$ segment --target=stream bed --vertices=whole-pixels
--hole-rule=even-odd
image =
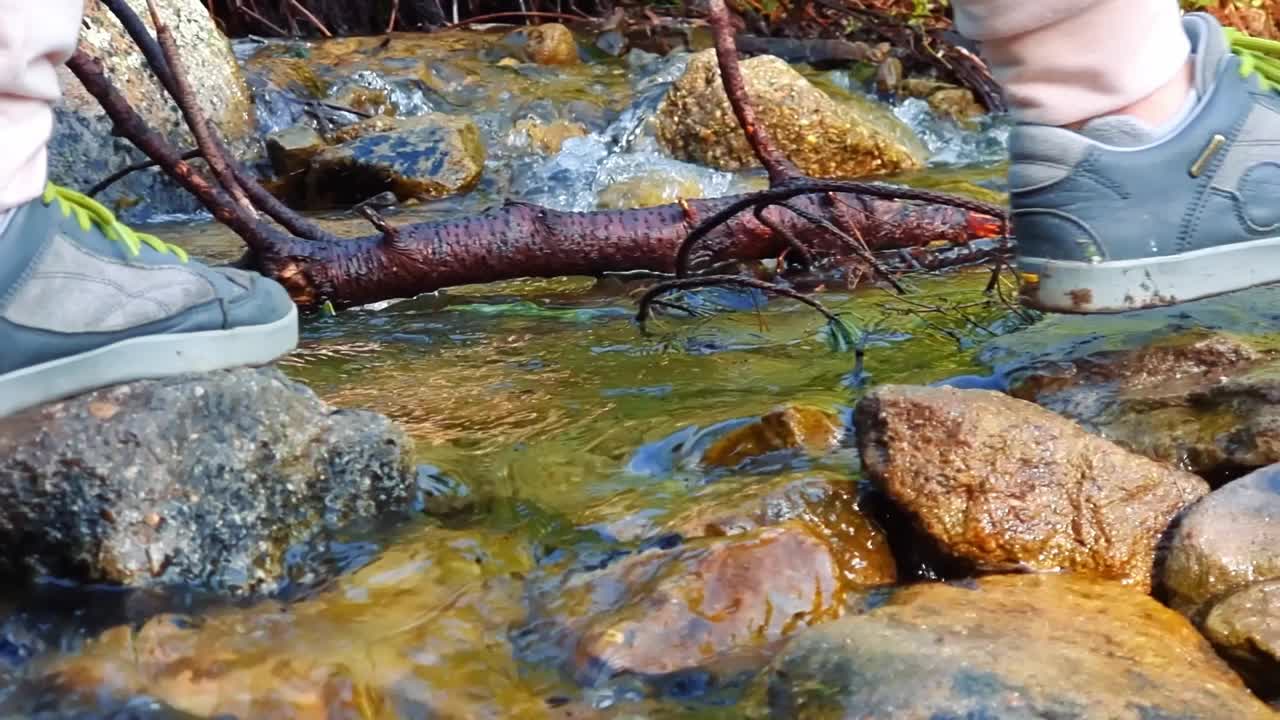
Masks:
[[[766,700],[751,683],[772,647],[763,629],[754,651],[711,674],[673,673],[662,678],[610,677],[578,659],[564,629],[608,604],[598,596],[584,599],[560,584],[651,549],[678,547],[686,538],[663,529],[674,519],[787,483],[816,482],[859,495],[859,461],[847,438],[823,449],[767,448],[728,465],[709,465],[705,452],[722,438],[782,406],[823,410],[847,427],[852,406],[870,386],[888,383],[930,384],[962,376],[979,385],[990,367],[978,354],[985,342],[1017,327],[1005,311],[982,300],[989,273],[978,268],[915,279],[918,301],[951,308],[977,302],[962,322],[910,311],[882,288],[827,289],[818,297],[859,329],[866,362],[831,349],[821,318],[800,304],[737,291],[702,291],[689,299],[714,312],[700,319],[663,315],[642,331],[632,320],[641,283],[617,278],[529,280],[460,288],[304,320],[301,347],[280,365],[333,405],[385,413],[412,436],[427,507],[395,522],[350,528],[318,547],[297,548],[295,583],[279,598],[239,602],[47,584],[0,600],[0,683],[32,693],[34,707],[51,712],[93,708],[118,717],[380,718],[739,718],[765,713]],[[299,105],[275,90],[282,67],[304,70],[335,101],[393,104],[402,116],[433,110],[468,115],[480,125],[488,151],[483,179],[466,195],[389,210],[393,223],[451,217],[513,198],[576,211],[635,201],[632,192],[660,198],[719,195],[762,186],[758,171],[724,172],[674,160],[662,153],[644,122],[687,58],[634,51],[620,59],[595,51],[585,63],[567,68],[504,64],[488,52],[498,34],[480,31],[396,40],[397,54],[374,58],[375,39],[237,45],[257,94],[263,132],[282,129],[304,117]],[[929,168],[894,180],[998,199],[1003,189],[1005,124],[995,119],[964,130],[910,99],[889,109],[918,133],[930,152]],[[206,258],[222,262],[238,256],[238,240],[204,218],[167,218],[147,229]],[[537,150],[517,124],[524,119],[578,123],[584,130],[553,152]],[[824,86],[872,102],[853,72],[802,70]],[[367,233],[367,223],[347,212],[319,213],[324,224],[346,234]],[[849,608],[875,602],[876,591],[847,587],[839,601]],[[62,685],[32,691],[20,682],[56,668]],[[614,595],[640,581],[614,578]]]

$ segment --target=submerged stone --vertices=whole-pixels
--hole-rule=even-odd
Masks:
[[[888,111],[868,103],[837,102],[776,56],[761,55],[741,62],[746,87],[761,124],[765,126],[778,146],[806,175],[828,178],[878,175],[923,167],[926,153],[918,138]],[[714,52],[708,49],[693,56],[683,76],[674,84],[656,113],[656,129],[659,140],[674,157],[728,171],[757,166],[758,162],[732,112],[722,86]]]
[[[1206,483],[1198,477],[1129,452],[1036,405],[991,391],[889,385],[874,389],[856,406],[855,421],[864,470],[873,483],[945,554],[979,571],[1004,571],[1017,568],[1044,571],[1069,570],[1120,581],[1149,590],[1157,544],[1176,514],[1209,491]]]
[[[1225,485],[1197,503],[1183,517],[1172,532],[1160,571],[1160,582],[1170,605],[1201,625],[1214,644],[1267,692],[1280,697],[1280,466],[1271,466]]]
[[[694,670],[713,671],[713,666],[736,655],[759,651],[760,647],[807,626],[841,616],[847,588],[832,547],[797,521],[730,536],[697,539],[670,549],[652,549],[616,561],[603,570],[570,576],[562,585],[553,584],[536,613],[560,627],[576,674],[586,682],[597,682],[621,673],[657,678]]]
[[[270,592],[284,580],[286,549],[340,523],[414,506],[419,491],[407,465],[411,441],[385,417],[367,412],[334,409],[275,369],[241,369],[204,375],[124,384],[0,419],[0,547],[6,548],[0,566],[4,571],[142,587],[185,584],[231,593]]]
[[[138,706],[140,700],[155,699],[193,717],[280,718],[552,718],[551,708],[525,682],[505,634],[524,614],[518,578],[532,566],[526,546],[509,534],[422,528],[411,532],[369,565],[338,579],[322,591],[293,604],[266,600],[250,606],[217,608],[196,616],[164,613],[136,626],[115,626],[91,640],[81,652],[42,663],[0,699],[0,714],[27,717],[57,712],[57,717],[122,716],[107,711]]]
[[[401,200],[438,198],[466,191],[475,185],[483,171],[486,154],[476,124],[470,120],[437,114],[390,121],[395,127],[384,131],[376,127],[361,126],[360,132],[350,132],[330,139],[342,143],[319,152],[312,160],[307,176],[308,204],[312,207],[354,204],[382,192],[391,191]],[[353,134],[353,139],[342,139]]]
[[[1186,619],[1129,587],[1066,575],[993,576],[960,584],[923,584],[899,590],[885,603],[862,614],[811,628],[791,639],[765,676],[771,717],[790,720],[888,717],[904,720],[931,720],[937,718],[1082,718],[1149,719],[1272,718],[1275,714],[1250,693]]]
[[[818,408],[799,406],[788,406],[762,416],[758,421],[733,430],[710,446],[703,455],[703,464],[715,467],[734,467],[747,460],[780,451],[798,451],[815,455],[825,454],[838,447],[846,431],[843,423],[835,414]]]

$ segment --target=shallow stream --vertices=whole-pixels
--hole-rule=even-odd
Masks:
[[[867,383],[927,383],[985,371],[974,350],[1002,327],[998,311],[949,328],[901,309],[883,289],[824,292],[820,298],[863,331],[865,366],[856,373],[854,355],[830,350],[821,318],[796,303],[742,293],[706,292],[696,299],[720,310],[705,319],[661,318],[644,333],[633,322],[637,283],[570,277],[462,288],[305,321],[301,348],[283,362],[285,369],[335,405],[384,412],[413,435],[422,478],[435,494],[427,511],[391,528],[355,528],[321,551],[342,576],[304,592],[293,605],[270,600],[244,607],[218,607],[147,621],[137,634],[118,626],[85,647],[98,631],[100,596],[71,592],[78,619],[25,624],[0,646],[16,676],[31,656],[82,655],[83,691],[175,708],[198,715],[253,706],[253,717],[742,717],[736,688],[694,687],[675,692],[607,681],[586,689],[559,669],[565,650],[519,634],[525,620],[525,581],[635,548],[610,536],[615,527],[652,524],[690,506],[783,476],[829,473],[857,482],[857,459],[848,448],[821,455],[775,452],[732,470],[709,470],[700,463],[702,449],[726,430],[787,403],[846,413]],[[642,124],[685,59],[639,53],[620,59],[602,54],[577,67],[504,66],[485,54],[493,34],[465,33],[413,40],[396,37],[394,56],[375,56],[373,39],[238,47],[258,88],[263,130],[277,129],[302,117],[296,104],[272,90],[270,56],[289,58],[333,98],[351,100],[362,86],[409,115],[429,109],[469,114],[481,124],[490,152],[485,178],[477,190],[463,197],[401,209],[390,216],[399,223],[473,211],[508,197],[579,211],[598,207],[607,188],[636,177],[645,190],[714,196],[761,184],[758,172],[723,173],[664,157]],[[921,134],[935,155],[932,169],[902,181],[993,197],[1002,190],[1003,126],[964,131],[934,117],[919,100],[892,109]],[[207,220],[173,219],[150,230],[215,261],[236,257],[238,241]],[[980,270],[918,280],[924,298],[944,306],[978,300],[987,278]],[[579,122],[590,132],[549,155],[535,150],[515,124],[523,118]],[[851,71],[805,72],[865,103]],[[343,233],[367,233],[364,220],[335,213],[322,219]],[[140,657],[193,658],[148,668]],[[36,618],[30,598],[15,601]],[[122,614],[147,615],[132,604]]]

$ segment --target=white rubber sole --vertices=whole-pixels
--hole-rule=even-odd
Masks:
[[[1280,237],[1228,245],[1159,258],[1092,263],[1021,257],[1016,262],[1022,283],[1021,297],[1024,305],[1048,312],[1070,314],[1099,314],[1124,312],[1172,305],[1280,282]]]
[[[299,334],[297,308],[290,308],[289,315],[270,324],[238,327],[225,330],[143,336],[124,340],[89,352],[28,367],[0,376],[0,417],[111,385],[147,379],[155,379],[248,366],[265,365],[290,352],[297,346]]]

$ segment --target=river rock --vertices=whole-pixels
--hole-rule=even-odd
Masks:
[[[535,628],[552,635],[572,659],[574,673],[587,682],[597,682],[618,675],[636,675],[660,682],[692,673],[716,674],[801,628],[841,616],[849,591],[894,581],[893,563],[882,536],[863,535],[861,554],[853,543],[840,545],[802,518],[759,527],[760,517],[747,515],[735,522],[726,517],[685,517],[678,523],[686,532],[707,534],[688,541],[666,535],[643,550],[614,561],[602,569],[580,572],[543,584],[534,595]]]
[[[266,149],[274,171],[281,176],[290,176],[305,173],[309,167],[311,160],[326,147],[326,140],[314,129],[305,125],[297,125],[269,134],[266,139]]]
[[[381,192],[392,191],[401,200],[438,198],[466,191],[475,185],[483,171],[486,154],[477,126],[470,120],[435,113],[406,119],[375,118],[375,122],[388,124],[395,129],[370,131],[366,124],[359,124],[359,130],[348,129],[329,140],[342,143],[323,150],[312,158],[307,176],[308,204],[314,208],[358,203]]]
[[[873,610],[809,629],[790,640],[765,677],[771,715],[778,719],[883,718],[931,720],[937,718],[1103,718],[1143,720],[1154,718],[1273,718],[1275,714],[1249,692],[1187,620],[1132,588],[1070,575],[993,576],[956,585],[932,583],[904,588]]]
[[[227,39],[221,34],[201,0],[158,0],[156,6],[175,38],[199,105],[233,150],[244,159],[258,152],[253,101]],[[98,103],[65,67],[59,66],[58,72],[65,96],[55,107],[55,126],[49,148],[49,172],[53,181],[82,191],[120,168],[146,158],[129,141],[111,135],[113,125]],[[152,130],[162,133],[176,148],[191,149],[195,144],[176,107],[148,69],[143,58],[112,13],[100,2],[87,2],[80,35],[80,48],[103,61],[107,76]],[[198,210],[200,205],[159,170],[136,172],[116,184],[101,197],[127,219],[138,219],[161,213]],[[127,0],[150,27],[151,22],[146,0]]]
[[[1263,697],[1280,698],[1280,580],[1271,580],[1248,586],[1214,605],[1205,618],[1202,627],[1204,633],[1214,644],[1220,653],[1236,667]]]
[[[286,549],[340,523],[414,505],[419,491],[407,467],[411,441],[386,418],[369,412],[336,410],[274,369],[241,369],[204,375],[128,383],[0,419],[0,546],[10,549],[0,560],[3,571],[135,586],[189,584],[228,593],[269,592],[283,582]]]
[[[1143,590],[1149,589],[1157,542],[1180,510],[1208,492],[1207,484],[1198,477],[1129,452],[1036,405],[992,391],[888,385],[874,389],[856,406],[855,421],[864,470],[873,483],[944,553],[979,571],[1026,569],[1040,571],[1069,570],[1125,582]]]
[[[549,23],[523,28],[512,32],[502,40],[501,44],[513,51],[518,58],[524,61],[545,65],[565,65],[576,64],[580,61],[578,46],[572,32],[564,25],[557,23]]]
[[[802,406],[786,406],[762,416],[759,420],[733,430],[708,447],[703,457],[703,464],[714,467],[734,467],[750,459],[781,451],[798,451],[819,456],[838,447],[846,432],[843,422],[833,413],[817,408]]]
[[[1272,466],[1231,482],[1207,496],[1185,513],[1171,534],[1168,548],[1160,568],[1160,580],[1171,606],[1194,618],[1202,617],[1212,602],[1260,580],[1280,579],[1280,466]]]
[[[776,56],[762,55],[741,62],[745,83],[760,122],[766,127],[780,149],[806,174],[817,177],[857,177],[883,174],[922,167],[926,154],[917,137],[890,113],[874,105],[837,102]],[[660,142],[675,158],[732,171],[758,165],[724,93],[713,49],[694,54],[683,76],[671,88],[656,113],[656,131]]]
[[[1077,420],[1087,428],[1137,453],[1183,467],[1218,483],[1280,460],[1280,363],[1271,352],[1257,349],[1250,340],[1224,332],[1196,330],[1158,340],[1146,346],[1052,357],[1009,369],[1010,393]]]

